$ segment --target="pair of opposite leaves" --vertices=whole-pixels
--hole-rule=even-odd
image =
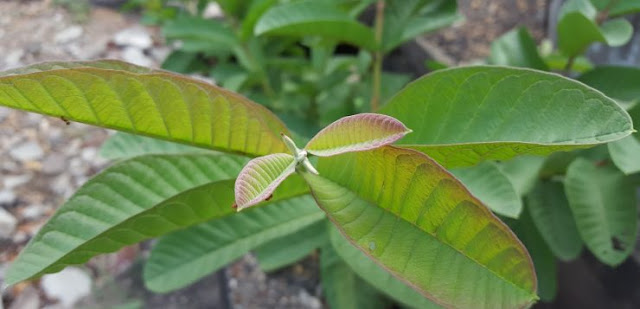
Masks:
[[[303,149],[299,149],[288,136],[283,135],[283,140],[292,154],[280,153],[271,154],[253,159],[242,169],[235,183],[235,200],[238,211],[269,199],[273,192],[285,179],[299,168],[311,173],[319,174],[307,158],[308,154],[323,157],[327,157],[349,152],[371,150],[394,142],[412,131],[401,122],[391,116],[369,113],[364,113],[342,118],[334,122],[316,134]]]

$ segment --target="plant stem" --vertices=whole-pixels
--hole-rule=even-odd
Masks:
[[[380,96],[380,92],[382,64],[383,57],[382,44],[382,38],[384,18],[384,10],[385,4],[384,0],[378,0],[376,6],[375,29],[375,36],[377,48],[374,55],[373,72],[373,87],[371,100],[370,105],[371,111],[376,112],[379,106]]]
[[[573,56],[569,57],[565,66],[564,71],[566,71],[568,76],[571,72],[571,70],[575,61],[576,56]]]

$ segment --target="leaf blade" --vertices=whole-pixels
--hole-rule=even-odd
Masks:
[[[105,62],[96,62],[67,63],[71,68],[52,67],[48,69],[43,64],[25,68],[21,70],[37,70],[30,73],[0,77],[0,105],[29,111],[137,134],[144,135],[206,148],[253,155],[258,155],[285,151],[286,147],[279,138],[279,134],[288,132],[285,126],[267,109],[238,95],[204,82],[163,71],[147,71],[143,68],[116,61],[108,61],[109,69],[101,68]],[[114,64],[129,68],[125,70],[110,69]]]
[[[240,171],[235,183],[235,200],[238,211],[257,204],[269,198],[279,185],[290,175],[294,173],[297,163],[292,155],[281,153],[277,153],[253,159]]]
[[[267,241],[289,234],[323,219],[324,215],[314,204],[310,196],[303,196],[278,202],[262,207],[252,209],[245,212],[235,213],[170,234],[160,239],[153,249],[150,257],[145,266],[143,275],[146,286],[154,292],[166,292],[183,287],[201,278],[240,257],[252,249]]]
[[[633,130],[630,118],[615,102],[598,92],[579,83],[557,75],[528,69],[482,66],[440,70],[425,76],[408,85],[381,109],[381,113],[394,117],[412,129],[413,133],[398,142],[402,147],[415,149],[427,154],[448,168],[473,165],[483,160],[506,160],[521,154],[545,155],[557,151],[565,151],[588,147],[622,138],[630,134]]]
[[[569,166],[565,180],[565,191],[580,234],[587,247],[599,260],[608,265],[615,266],[623,262],[632,251],[635,244],[638,222],[636,193],[631,181],[616,169],[609,166],[597,166],[586,159],[578,158]],[[595,221],[599,224],[591,224]]]
[[[375,50],[376,46],[373,32],[367,27],[361,24],[347,14],[337,9],[330,3],[325,3],[317,1],[301,1],[297,2],[279,5],[268,10],[258,21],[254,29],[255,35],[267,35],[265,34],[300,36],[317,35],[354,44],[371,50]]]
[[[483,306],[495,307],[497,301],[508,307],[526,306],[535,300],[535,274],[526,250],[505,225],[495,217],[452,176],[423,154],[410,150],[387,146],[370,151],[351,153],[320,159],[318,169],[321,175],[303,174],[310,186],[315,199],[334,223],[353,244],[379,264],[429,298],[444,305],[457,306],[477,306],[480,302]],[[464,284],[471,284],[475,276],[483,277],[485,284],[481,290]],[[475,251],[485,241],[493,244],[490,250]],[[504,289],[505,293],[497,296],[489,291],[497,288]],[[508,252],[507,256],[493,256],[499,251]],[[469,278],[458,280],[450,272]],[[488,263],[492,256],[501,261]],[[385,184],[392,184],[389,188],[383,188]],[[514,267],[506,270],[506,264]]]
[[[309,153],[314,155],[323,157],[336,155],[347,152],[368,150],[380,147],[394,142],[411,132],[405,125],[393,118],[385,115],[369,113],[363,113],[355,115],[344,117],[334,122],[316,134],[307,144],[304,149]]]
[[[294,233],[273,240],[258,247],[254,252],[262,270],[266,272],[270,272],[287,266],[292,264],[308,255],[314,250],[319,248],[327,242],[326,227],[327,223],[323,220]]]

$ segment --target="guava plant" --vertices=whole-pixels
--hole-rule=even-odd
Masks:
[[[377,114],[356,115],[336,121],[299,149],[289,137],[293,135],[282,122],[267,109],[239,95],[198,80],[160,70],[153,70],[116,61],[42,63],[0,74],[0,105],[189,145],[172,147],[176,154],[147,154],[121,160],[86,183],[53,215],[12,264],[5,277],[8,285],[34,278],[150,238],[162,236],[156,243],[144,268],[144,281],[151,290],[162,292],[182,287],[216,270],[253,249],[285,237],[295,238],[298,232],[317,227],[327,217],[332,224],[328,230],[330,242],[322,245],[327,277],[340,278],[340,267],[351,268],[363,281],[414,307],[516,308],[529,306],[537,300],[537,277],[529,253],[507,225],[490,211],[495,203],[489,198],[478,198],[444,168],[472,166],[487,160],[508,160],[523,154],[545,155],[557,151],[585,148],[623,138],[634,132],[630,116],[611,99],[585,85],[563,77],[534,70],[492,66],[481,66],[441,70],[416,80],[394,96]]]

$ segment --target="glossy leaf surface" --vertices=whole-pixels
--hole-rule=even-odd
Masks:
[[[269,199],[280,183],[281,183],[290,175],[295,172],[296,164],[294,157],[292,155],[283,153],[277,153],[253,159],[249,161],[239,174],[235,183],[235,197],[236,205],[239,210],[249,207]]]
[[[255,27],[254,31],[256,35],[270,34],[275,35],[306,36],[316,35],[336,40],[351,43],[372,50],[376,49],[375,38],[372,30],[338,9],[331,2],[313,1],[299,1],[284,4],[271,8],[260,18]]]
[[[583,242],[577,229],[575,221],[564,192],[564,187],[561,182],[553,181],[541,181],[527,197],[527,206],[533,222],[548,246],[556,257],[563,261],[569,261],[578,257],[582,250],[582,246]]]
[[[316,201],[345,236],[357,247],[368,255],[377,263],[427,297],[439,303],[459,307],[493,308],[500,307],[512,308],[526,306],[535,300],[536,279],[529,255],[526,250],[509,229],[499,220],[457,180],[436,163],[423,154],[410,150],[386,146],[371,151],[350,153],[320,159],[318,167],[320,175],[303,174],[310,186]]]
[[[565,151],[613,141],[629,135],[633,130],[630,118],[613,100],[582,84],[558,75],[525,69],[485,66],[440,70],[416,80],[403,89],[381,109],[381,113],[395,117],[414,131],[397,142],[402,146],[418,150],[427,154],[443,165],[449,168],[473,165],[486,159],[506,160],[521,154],[545,155],[557,151]]]
[[[235,213],[176,232],[161,238],[154,247],[144,269],[144,278],[146,286],[154,292],[166,292],[183,287],[215,271],[245,254],[252,249],[264,243],[274,239],[297,231],[324,218],[324,214],[319,210],[310,196],[305,196],[289,199],[261,207],[253,208],[244,212]]]
[[[380,114],[366,113],[344,117],[334,122],[316,134],[308,143],[305,148],[309,153],[318,156],[331,156],[347,152],[369,150],[393,143],[407,134],[412,132],[400,122],[392,117]]]
[[[565,187],[567,198],[581,236],[589,250],[602,262],[612,266],[622,263],[631,253],[635,245],[638,223],[638,217],[636,191],[629,178],[612,166],[599,166],[583,158],[578,158],[568,167],[565,183]]]
[[[278,134],[288,132],[285,126],[267,109],[238,95],[204,82],[164,71],[155,71],[115,61],[67,63],[62,66],[72,67],[64,70],[59,64],[41,64],[19,70],[32,73],[0,76],[0,105],[58,117],[70,120],[207,148],[253,155],[259,155],[287,151]],[[110,69],[116,66],[125,67],[125,71]]]
[[[476,166],[462,169],[451,170],[452,174],[462,182],[471,193],[486,205],[494,212],[501,215],[513,218],[518,218],[523,207],[522,202],[518,193],[508,177],[503,173],[495,163],[489,162],[484,162]]]

